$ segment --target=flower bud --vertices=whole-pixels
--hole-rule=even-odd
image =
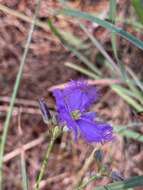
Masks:
[[[46,124],[49,124],[51,119],[52,118],[48,107],[45,101],[43,100],[45,99],[40,99],[39,101],[39,105],[42,115],[43,119]]]
[[[112,171],[111,176],[111,177],[113,180],[114,181],[123,181],[124,179],[124,178],[120,173],[116,171]]]
[[[99,150],[96,150],[94,156],[95,154],[95,158],[97,162],[102,162],[103,158],[103,151],[101,149],[97,149]]]

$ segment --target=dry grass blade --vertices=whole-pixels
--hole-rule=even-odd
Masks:
[[[23,151],[26,151],[31,149],[35,147],[44,142],[46,136],[45,133],[38,138],[29,142],[28,143],[23,145],[22,147]],[[7,153],[4,157],[4,162],[7,162],[17,156],[20,155],[21,151],[21,148],[18,148],[12,151],[13,152]]]
[[[123,82],[117,79],[99,79],[97,80],[87,80],[88,84],[91,85],[98,85],[109,86],[115,84],[120,84]],[[62,83],[64,84],[56,85],[55,85],[49,88],[48,91],[52,91],[57,88],[62,88],[60,89],[64,88],[67,83]]]

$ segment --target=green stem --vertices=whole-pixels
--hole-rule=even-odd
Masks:
[[[14,87],[10,104],[7,114],[3,129],[3,133],[1,138],[0,155],[0,190],[2,190],[2,186],[3,164],[3,158],[4,152],[7,136],[8,131],[11,118],[14,106],[14,105],[18,90],[22,76],[23,69],[25,64],[28,52],[32,37],[33,32],[35,25],[37,15],[39,11],[40,3],[42,1],[38,0],[37,0],[36,4],[37,4],[35,12],[31,26],[26,43],[23,55],[21,59],[19,70],[18,72],[14,86]]]
[[[58,130],[59,126],[57,129],[57,125],[56,127],[54,127],[51,139],[46,152],[45,157],[42,164],[39,175],[37,179],[36,184],[34,189],[37,190],[39,190],[40,183],[44,175],[45,171],[46,168],[49,160],[49,157],[54,145],[54,143],[56,139],[59,135],[60,134]]]
[[[75,190],[81,190],[85,188],[89,183],[95,180],[102,178],[102,176],[100,175],[94,175],[96,176],[92,176],[88,181],[84,183]]]
[[[23,190],[28,190],[29,189],[28,186],[28,179],[27,175],[26,166],[25,157],[23,149],[21,152],[21,161],[20,159],[21,163],[21,167],[22,179],[22,184]],[[22,147],[21,148],[22,150]]]
[[[76,179],[74,185],[73,185],[75,189],[79,188],[77,187],[81,185],[82,179],[84,175],[93,161],[94,159],[94,154],[97,149],[97,147],[93,149],[93,150],[87,159],[86,159],[84,164],[80,171],[78,173],[76,177]]]

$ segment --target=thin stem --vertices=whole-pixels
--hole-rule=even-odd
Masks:
[[[119,69],[114,61],[110,56],[105,50],[104,48],[96,38],[94,37],[93,36],[86,28],[84,25],[79,23],[79,24],[81,28],[87,35],[96,47],[98,50],[99,48],[99,50],[102,54],[107,60],[110,64],[111,62],[112,67],[115,69],[118,74],[119,74],[120,70],[119,72]]]
[[[37,179],[36,184],[34,189],[37,190],[39,190],[40,183],[44,175],[45,171],[46,168],[49,160],[49,157],[54,145],[54,143],[56,139],[59,135],[60,134],[59,131],[57,136],[57,127],[54,127],[54,128],[51,139],[46,152],[45,157],[42,164],[39,175]]]
[[[93,149],[93,150],[87,159],[86,159],[84,164],[80,171],[78,173],[76,177],[76,179],[74,185],[75,189],[77,189],[80,184],[81,184],[82,180],[83,177],[86,172],[93,161],[94,159],[94,154],[97,149],[97,147]]]
[[[23,148],[21,151],[21,158],[20,162],[21,166],[22,180],[22,184],[23,190],[28,190],[28,180],[26,168],[25,155]]]
[[[1,139],[0,156],[0,189],[2,190],[2,178],[3,172],[2,174],[3,166],[3,158],[4,152],[7,136],[8,131],[11,118],[15,102],[15,101],[17,94],[20,83],[22,76],[23,69],[25,64],[29,48],[31,42],[32,36],[34,30],[36,19],[37,16],[39,11],[40,5],[41,0],[37,0],[36,5],[36,9],[33,17],[33,21],[31,25],[30,29],[26,43],[22,58],[21,58],[19,70],[18,72],[14,86],[14,87],[10,104],[7,114],[3,129],[2,139]]]
[[[96,176],[92,176],[88,181],[84,183],[75,190],[82,190],[83,189],[90,183],[94,180],[96,180],[102,178],[102,176],[100,175],[94,175]]]
[[[64,66],[66,66],[80,72],[96,80],[99,78],[96,74],[91,71],[88,70],[83,68],[82,66],[81,68],[81,66],[68,62],[64,64],[66,65]]]

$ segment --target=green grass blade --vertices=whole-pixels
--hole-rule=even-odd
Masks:
[[[131,34],[112,24],[104,20],[100,19],[97,17],[92,15],[85,12],[77,11],[79,10],[67,9],[63,9],[58,12],[61,14],[63,14],[68,16],[72,16],[78,18],[80,18],[88,20],[92,22],[94,22],[111,31],[112,32],[114,32],[126,39],[136,46],[141,49],[143,49],[143,41],[140,40]]]
[[[118,85],[119,86],[116,86],[118,89],[119,90],[123,93],[131,97],[136,98],[136,95],[126,88]]]
[[[83,74],[96,80],[97,79],[99,79],[99,77],[95,75],[95,74],[90,71],[89,71],[86,69],[85,69],[82,67],[78,65],[76,65],[72,63],[67,62],[66,64],[65,62],[65,66],[66,66],[75,70]]]
[[[75,55],[89,68],[94,72],[95,72],[95,74],[100,76],[101,74],[100,70],[96,68],[93,64],[94,63],[92,63],[83,55],[75,48],[71,46],[72,45],[68,43],[64,38],[64,37],[60,31],[55,27],[50,19],[49,18],[48,23],[49,27],[55,36],[57,36],[59,39],[68,50],[69,48],[69,52],[70,51]]]
[[[109,20],[113,21],[111,22],[114,23],[116,15],[116,3],[117,5],[116,0],[110,0],[110,5],[109,9],[110,7],[109,12]]]
[[[143,1],[141,0],[132,0],[132,4],[135,9],[136,12],[142,24],[143,24]]]
[[[44,175],[49,159],[50,155],[55,143],[56,139],[61,135],[62,131],[63,130],[58,127],[60,126],[53,126],[53,128],[51,132],[52,132],[51,134],[51,138],[46,151],[45,156],[40,169],[39,175],[38,175],[34,189],[35,190],[40,190],[40,183]]]
[[[104,186],[95,188],[94,190],[124,190],[130,188],[139,187],[143,187],[143,176],[136,176],[134,177],[130,177],[132,178],[123,181],[117,182],[112,183]]]
[[[128,138],[130,138],[136,140],[140,142],[143,142],[143,135],[135,131],[133,131],[133,129],[138,127],[138,128],[142,126],[143,126],[143,123],[129,123],[129,124],[117,126],[113,126],[114,128],[115,133],[117,133]]]
[[[124,23],[133,27],[135,31],[136,30],[139,31],[142,33],[143,25],[139,22],[135,20],[131,19],[127,19],[126,17],[126,19],[122,17],[117,17],[116,20],[117,21]]]
[[[138,111],[138,112],[143,111],[143,107],[139,104],[130,96],[125,93],[125,91],[123,91],[121,87],[118,85],[113,85],[111,86],[112,90],[113,90],[120,96],[130,105],[133,107],[134,107],[134,109]]]
[[[110,0],[110,5],[109,16],[109,20],[111,20],[111,22],[115,24],[116,20],[116,3],[117,5],[116,0]],[[119,60],[118,57],[117,49],[116,40],[116,35],[113,31],[111,34],[111,39],[112,47],[114,54],[115,57],[117,61]]]
[[[95,175],[91,177],[88,181],[84,183],[76,189],[74,190],[81,190],[85,189],[87,185],[93,181],[97,180],[102,178],[102,176]]]
[[[116,71],[119,75],[120,73],[119,69],[116,64],[113,60],[108,54],[102,46],[91,33],[87,30],[83,24],[80,24],[80,26],[84,31],[90,39],[95,46],[102,54],[108,61]]]
[[[141,95],[139,90],[130,82],[131,83],[127,83],[130,89],[128,89],[119,85],[115,87],[119,88],[117,89],[120,90],[123,94],[127,94],[126,95],[131,97],[138,101],[140,101],[140,104],[141,102],[143,106],[143,99],[142,95]]]
[[[14,87],[10,104],[7,114],[3,129],[2,137],[1,141],[0,150],[0,189],[2,190],[2,176],[3,162],[3,158],[5,145],[7,137],[7,135],[11,118],[15,101],[18,90],[20,83],[20,82],[22,75],[23,70],[25,63],[29,48],[32,37],[32,35],[35,25],[37,15],[39,11],[40,3],[42,1],[38,0],[37,0],[36,4],[36,8],[30,30],[28,36],[23,55],[21,59],[19,70],[18,72],[14,86]]]
[[[143,86],[142,82],[141,82],[133,71],[128,67],[127,66],[127,70],[131,77],[134,79],[135,83],[141,90],[143,93]]]
[[[114,55],[120,71],[120,75],[122,78],[122,80],[125,80],[127,78],[126,73],[126,71],[123,63],[119,60],[117,48],[116,37],[116,33],[112,32],[111,33],[111,42]],[[117,4],[116,0],[110,0],[110,5],[109,16],[109,20],[111,20],[111,21],[115,26],[116,18],[116,8]]]
[[[68,47],[68,49],[82,61],[89,69],[95,73],[95,75],[99,76],[98,77],[102,75],[99,69],[96,68],[98,67],[95,67],[93,63],[89,61],[86,57],[77,50],[76,49],[72,47]]]
[[[117,133],[122,136],[133,139],[142,143],[143,143],[143,135],[135,131],[132,130],[140,127],[143,126],[143,123],[141,122],[131,122],[133,123],[129,123],[125,125],[112,126],[114,127],[114,132]]]
[[[116,132],[122,136],[136,140],[142,143],[143,143],[143,135],[142,135],[139,133],[126,128],[127,127],[115,127],[114,130],[115,128],[115,132]]]
[[[139,91],[137,87],[130,82],[129,83],[127,82],[128,85],[134,95],[133,95],[143,106],[143,96],[141,92],[142,91]]]
[[[22,182],[23,190],[28,190],[28,181],[26,169],[26,165],[24,156],[24,152],[21,152],[21,170],[22,178]]]
[[[61,35],[62,35],[66,42],[72,44],[70,45],[78,49],[85,49],[88,47],[81,41],[83,40],[79,38],[74,35],[69,31],[62,31],[60,30]]]

